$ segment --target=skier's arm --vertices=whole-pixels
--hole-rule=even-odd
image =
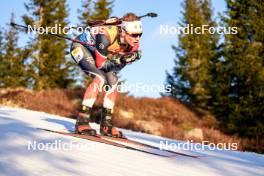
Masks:
[[[95,56],[96,64],[97,68],[105,70],[110,70],[117,64],[113,62],[112,62],[107,59],[108,51],[107,49],[110,44],[111,44],[109,40],[106,36],[102,34],[98,34],[97,36],[96,34],[96,41],[95,48],[96,48],[95,52]]]
[[[96,35],[96,40],[95,49],[96,47],[95,56],[96,64],[97,68],[107,71],[112,70],[118,67],[119,69],[120,67],[122,68],[127,64],[128,64],[140,59],[141,55],[141,51],[139,50],[134,51],[129,53],[116,53],[113,55],[110,54],[107,49],[111,44],[109,39],[108,39],[106,35],[101,34],[97,34],[99,35]]]

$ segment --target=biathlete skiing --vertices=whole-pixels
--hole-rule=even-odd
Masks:
[[[103,106],[100,124],[100,134],[108,136],[122,138],[123,134],[115,128],[112,122],[112,116],[117,94],[118,79],[116,74],[128,64],[130,64],[135,61],[139,60],[141,56],[141,52],[139,48],[139,44],[140,38],[143,32],[140,18],[133,13],[127,13],[122,18],[122,22],[117,25],[102,25],[96,26],[91,29],[90,33],[84,32],[76,38],[77,40],[88,43],[85,45],[74,42],[72,43],[70,52],[72,57],[78,65],[86,74],[91,76],[93,80],[88,86],[85,92],[75,126],[75,130],[77,133],[89,135],[95,135],[96,131],[89,125],[91,118],[91,111],[99,92],[103,92],[104,97],[103,100]],[[93,38],[93,42],[89,41]],[[90,46],[89,42],[93,43]],[[108,89],[104,88],[105,85]],[[96,31],[98,32],[91,32]]]

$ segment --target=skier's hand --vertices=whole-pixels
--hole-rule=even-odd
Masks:
[[[109,60],[113,63],[117,65],[123,65],[124,63],[122,60],[122,55],[121,54],[117,54],[115,55],[111,55],[109,58]]]
[[[122,59],[123,62],[126,63],[131,63],[135,61],[140,59],[141,57],[141,52],[142,54],[141,50],[137,50],[139,51],[132,52],[123,56]]]
[[[127,53],[118,54],[112,55],[108,55],[108,59],[114,64],[119,65],[123,65],[128,64],[140,59],[141,57],[141,52],[142,54],[141,50],[136,50],[138,51]]]

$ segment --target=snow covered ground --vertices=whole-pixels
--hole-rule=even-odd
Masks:
[[[204,156],[198,159],[181,156],[176,156],[172,158],[166,158],[138,152],[90,141],[65,136],[44,131],[36,128],[42,128],[65,131],[74,129],[75,120],[40,112],[23,109],[0,106],[0,175],[18,175],[22,176],[27,175],[65,175],[109,175],[154,176],[159,175],[178,176],[215,176],[219,175],[246,176],[251,176],[264,175],[264,155],[248,152],[226,151],[219,150],[185,151],[180,152]],[[160,141],[167,141],[170,143],[179,143],[183,141],[172,140],[156,136],[133,132],[128,130],[122,130],[125,135],[131,138],[153,145],[159,146]],[[98,124],[92,124],[93,127],[98,130]],[[34,144],[39,148],[33,151]],[[70,144],[74,144],[72,148],[69,148]],[[54,144],[53,147],[47,144]],[[57,148],[53,148],[56,143]]]

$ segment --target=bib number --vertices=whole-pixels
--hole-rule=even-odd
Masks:
[[[81,48],[82,47],[77,47],[73,50],[72,51],[71,53],[72,55],[76,61],[78,63],[83,57],[83,52]]]

